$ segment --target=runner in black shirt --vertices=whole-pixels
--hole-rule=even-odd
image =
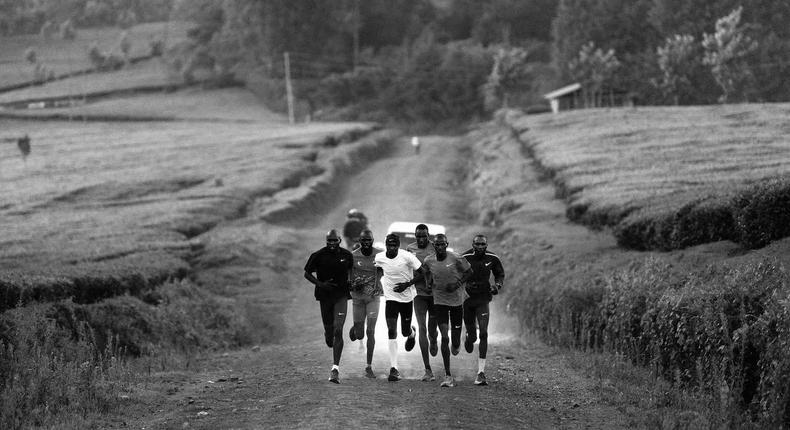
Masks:
[[[487,237],[481,234],[475,236],[473,240],[473,248],[467,251],[463,255],[472,266],[473,274],[467,283],[467,291],[469,298],[464,301],[463,317],[467,335],[464,344],[467,352],[472,354],[477,335],[477,324],[479,324],[479,367],[475,385],[487,385],[486,377],[484,372],[488,343],[489,302],[502,288],[505,276],[502,264],[498,256],[487,250]],[[490,284],[491,273],[494,277],[494,285]]]
[[[315,285],[315,297],[319,302],[327,346],[333,348],[333,357],[334,361],[329,380],[335,383],[339,383],[339,364],[343,347],[343,327],[345,322],[347,310],[347,300],[350,299],[349,286],[350,273],[353,267],[353,257],[349,251],[340,247],[341,240],[336,230],[332,229],[326,234],[326,246],[312,254],[306,263],[304,277]]]

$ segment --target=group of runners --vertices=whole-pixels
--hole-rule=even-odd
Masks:
[[[333,364],[328,381],[339,383],[339,366],[344,344],[343,335],[349,297],[353,305],[353,325],[348,333],[351,341],[367,339],[367,363],[364,376],[376,378],[371,362],[375,345],[375,326],[378,318],[380,299],[384,296],[390,365],[388,380],[394,382],[401,379],[398,363],[398,330],[405,339],[404,349],[411,351],[418,339],[425,371],[422,381],[436,381],[428,358],[441,352],[445,374],[440,386],[453,388],[455,381],[450,369],[450,357],[460,352],[462,326],[466,327],[465,352],[472,353],[479,338],[478,370],[474,385],[487,385],[485,370],[488,341],[489,303],[502,288],[505,274],[499,257],[487,249],[487,237],[481,233],[473,238],[472,248],[461,254],[446,250],[449,244],[445,234],[437,234],[431,242],[428,227],[422,223],[415,228],[415,241],[402,250],[399,235],[386,235],[384,252],[373,248],[373,233],[366,228],[359,235],[359,246],[352,251],[341,247],[341,237],[334,228],[326,234],[326,246],[311,254],[305,266],[304,277],[315,286],[314,295],[320,306],[326,344],[333,349]],[[411,323],[415,314],[418,328]]]

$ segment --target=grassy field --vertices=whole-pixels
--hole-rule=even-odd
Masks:
[[[155,58],[127,66],[122,69],[110,72],[86,74],[46,83],[42,85],[29,87],[7,92],[0,94],[0,104],[41,100],[52,98],[71,98],[78,102],[85,96],[101,93],[131,91],[143,87],[175,87],[183,82],[180,76],[172,74],[161,58]]]
[[[58,75],[89,69],[92,65],[88,57],[88,49],[95,42],[101,51],[120,53],[119,42],[123,30],[116,28],[107,28],[103,29],[78,29],[75,40],[63,40],[56,36],[47,41],[36,35],[26,35],[0,38],[0,88],[23,83],[33,80],[33,66],[25,60],[25,51],[30,47],[36,51],[39,62],[51,69]],[[150,51],[149,43],[153,40],[161,40],[169,47],[185,39],[189,24],[182,22],[170,22],[166,23],[152,23],[137,25],[127,30],[131,41],[130,55],[134,57],[148,55]]]
[[[773,179],[790,178],[790,143],[787,139],[790,104],[745,104],[705,107],[652,108],[572,111],[556,115],[522,116],[511,124],[520,133],[530,150],[557,185],[559,195],[568,201],[568,217],[594,228],[613,227],[621,245],[643,249],[673,249],[738,236],[734,226],[719,227],[738,215],[733,208],[733,200],[755,185]]]
[[[0,228],[4,233],[0,241],[0,275],[6,283],[13,283],[12,272],[31,272],[53,277],[86,272],[109,272],[98,267],[113,262],[120,266],[134,266],[124,262],[137,255],[153,254],[155,261],[164,261],[157,253],[179,255],[189,250],[188,239],[207,230],[221,220],[233,218],[246,211],[256,198],[267,196],[321,172],[314,162],[333,150],[323,145],[327,135],[340,135],[350,130],[369,129],[370,125],[318,123],[293,127],[281,122],[234,123],[219,122],[205,123],[185,122],[135,123],[49,122],[41,123],[2,121],[0,127],[6,135],[31,135],[32,153],[24,160],[14,144],[3,144],[0,151]],[[162,264],[153,264],[150,277],[161,278]],[[182,270],[173,258],[172,274]],[[144,265],[137,261],[141,273],[148,273]]]
[[[173,92],[159,92],[143,94],[133,93],[98,99],[82,105],[41,109],[0,110],[0,116],[13,116],[21,118],[49,118],[57,114],[62,118],[73,118],[78,120],[84,117],[93,118],[98,117],[123,119],[128,118],[173,119],[242,122],[264,122],[269,127],[279,127],[287,123],[288,119],[264,107],[256,96],[242,88],[210,89],[189,88]]]

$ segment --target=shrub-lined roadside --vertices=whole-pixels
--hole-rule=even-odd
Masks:
[[[750,105],[704,107],[652,108],[572,111],[557,115],[506,115],[508,123],[528,146],[537,161],[552,177],[558,189],[558,195],[566,199],[568,218],[594,228],[612,227],[619,245],[640,250],[671,250],[721,240],[733,240],[749,247],[764,246],[768,241],[787,236],[787,214],[782,208],[790,187],[790,162],[785,122],[788,104]],[[751,218],[755,214],[744,201],[760,200],[760,222],[735,222]],[[770,202],[776,205],[771,209],[765,206]]]
[[[504,121],[500,134],[475,136],[470,139],[474,155],[471,182],[478,195],[482,214],[488,207],[492,240],[489,247],[503,255],[510,267],[505,296],[508,310],[517,314],[525,327],[537,333],[550,343],[610,357],[600,361],[623,360],[649,369],[656,376],[672,384],[671,392],[655,391],[665,383],[648,388],[650,414],[640,418],[645,426],[687,426],[691,428],[752,427],[757,428],[787,426],[790,421],[790,361],[785,354],[790,343],[790,274],[777,258],[787,255],[788,239],[776,241],[754,253],[724,241],[667,253],[639,253],[615,247],[606,232],[566,232],[573,224],[563,227],[560,236],[552,232],[553,221],[542,230],[542,208],[548,183],[539,184],[538,173],[516,177],[499,174],[500,169],[530,171],[532,163],[541,164],[530,158],[533,145],[517,141]],[[624,391],[631,382],[606,383]],[[548,208],[561,216],[562,207]],[[561,145],[548,139],[543,145]],[[607,369],[594,369],[595,374],[605,373]],[[754,196],[746,202],[763,200]],[[767,199],[770,206],[779,199]]]
[[[283,279],[281,261],[290,259],[291,251],[299,246],[276,228],[270,233],[266,224],[258,220],[259,210],[267,205],[253,204],[256,188],[248,188],[250,205],[241,211],[227,211],[226,205],[204,205],[199,213],[219,219],[189,241],[190,248],[171,247],[170,253],[153,250],[148,253],[126,255],[130,260],[128,288],[81,292],[79,284],[63,274],[85,277],[98,286],[120,283],[115,259],[98,260],[95,267],[84,261],[74,266],[49,266],[52,275],[39,275],[29,264],[29,273],[1,272],[25,286],[33,280],[64,285],[54,299],[74,294],[70,300],[33,304],[0,312],[0,411],[4,411],[0,424],[4,428],[51,426],[82,428],[92,417],[122,406],[150,372],[189,368],[202,351],[276,341],[285,332],[280,311],[292,295],[282,293],[292,287]],[[353,167],[386,154],[398,133],[384,130],[367,135],[368,131],[352,128],[339,133],[309,137],[308,142],[290,141],[296,149],[317,141],[313,172],[320,173],[321,182],[338,187]],[[57,204],[96,204],[109,196],[130,195],[139,197],[147,189],[117,185],[110,187],[87,187],[64,195]],[[317,209],[332,203],[309,192],[303,194],[305,201],[289,200],[280,204],[278,195],[258,194],[268,205]],[[186,274],[185,279],[145,283],[144,274],[172,263]],[[312,190],[307,174],[282,178],[284,188]],[[50,257],[62,252],[61,260],[76,258],[65,248],[46,249]],[[77,299],[79,294],[97,293],[82,304]],[[159,238],[165,243],[178,240],[179,234]],[[87,229],[71,231],[75,235],[93,234]],[[46,408],[52,401],[70,406]],[[58,378],[47,378],[49,372],[58,373]],[[174,185],[169,192],[178,192],[182,188]],[[97,253],[119,251],[111,247]],[[130,238],[142,239],[149,236],[142,234]],[[47,372],[38,371],[37,366],[45,366]],[[160,183],[159,192],[169,187]],[[81,237],[86,244],[92,237]],[[60,387],[79,387],[65,391]],[[110,293],[123,295],[105,298]]]

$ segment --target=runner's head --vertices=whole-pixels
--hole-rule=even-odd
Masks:
[[[429,240],[429,231],[428,227],[424,224],[418,224],[415,229],[415,235],[417,246],[422,249],[427,247]]]
[[[446,256],[447,252],[447,247],[449,243],[445,234],[440,233],[435,236],[433,244],[434,249],[436,253],[437,258],[442,259]]]
[[[338,249],[341,242],[341,239],[336,229],[332,229],[327,232],[326,237],[326,242],[327,248],[334,251]]]
[[[360,233],[359,240],[360,246],[363,253],[370,251],[372,249],[373,241],[373,237],[372,233],[369,229],[365,229]]]
[[[474,237],[472,244],[475,255],[481,256],[486,253],[487,245],[487,239],[485,235],[479,234]]]
[[[358,217],[359,211],[355,208],[353,208],[349,210],[347,214],[347,218],[354,218]]]
[[[398,249],[400,246],[400,239],[398,235],[390,233],[386,236],[385,243],[386,253],[389,258],[393,258],[397,253]]]

